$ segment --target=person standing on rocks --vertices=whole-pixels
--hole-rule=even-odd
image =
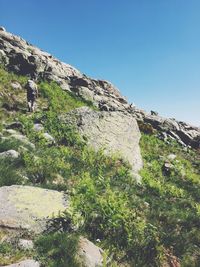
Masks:
[[[38,89],[36,83],[32,80],[28,80],[27,84],[25,86],[26,91],[27,89],[27,94],[28,110],[29,112],[33,112],[35,111],[36,101],[36,100],[38,96]]]

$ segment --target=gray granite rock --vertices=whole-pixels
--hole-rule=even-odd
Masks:
[[[89,145],[93,147],[95,150],[104,149],[106,154],[117,154],[130,163],[134,172],[136,172],[142,168],[142,160],[140,152],[139,142],[140,138],[140,132],[136,121],[133,117],[128,114],[125,114],[121,112],[98,112],[86,107],[82,107],[75,110],[69,113],[61,119],[67,123],[71,122],[71,123],[75,124],[77,128],[81,135],[86,137]]]
[[[45,230],[47,221],[52,218],[53,215],[57,215],[60,211],[64,211],[68,206],[68,202],[65,197],[63,193],[51,190],[28,186],[20,186],[14,185],[12,186],[5,186],[0,188],[0,227],[11,229],[21,229],[28,230],[32,232],[39,233]]]
[[[8,158],[15,159],[19,158],[20,154],[20,153],[16,151],[11,149],[12,150],[5,151],[0,153],[0,159],[4,159]]]

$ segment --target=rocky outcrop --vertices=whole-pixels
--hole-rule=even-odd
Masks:
[[[117,154],[126,160],[131,164],[133,171],[137,172],[142,166],[142,160],[139,147],[140,133],[136,120],[131,116],[127,113],[115,112],[95,111],[87,107],[83,107],[75,110],[60,118],[67,123],[71,123],[75,124],[77,128],[81,135],[86,137],[88,144],[96,150],[103,148],[107,154]]]
[[[48,81],[55,81],[60,85],[62,89],[74,92],[79,96],[88,101],[92,101],[101,111],[119,111],[127,113],[136,118],[137,121],[150,125],[161,133],[161,138],[165,140],[169,138],[175,139],[181,144],[185,146],[190,146],[194,148],[200,148],[200,129],[178,121],[171,119],[162,118],[157,112],[153,111],[149,114],[129,104],[125,98],[120,94],[119,90],[110,83],[106,81],[92,79],[83,74],[73,67],[60,61],[49,54],[30,44],[21,38],[12,34],[7,32],[2,26],[0,29],[0,64],[3,64],[9,70],[19,74],[26,75],[36,80],[45,79]],[[13,88],[17,89],[19,86],[14,83]]]
[[[193,148],[200,148],[200,128],[192,126],[186,123],[173,119],[169,119],[162,117],[158,115],[153,115],[149,114],[142,110],[136,109],[138,108],[133,108],[133,109],[129,111],[135,117],[138,122],[141,122],[147,125],[151,125],[154,129],[158,131],[161,139],[166,140],[169,138],[173,139],[180,143],[181,145],[185,146],[189,146]]]
[[[46,229],[46,222],[54,216],[63,211],[67,208],[68,202],[64,194],[53,190],[49,190],[35,187],[27,186],[19,186],[15,185],[10,187],[6,186],[0,188],[0,227],[12,229],[23,229],[28,230],[32,232],[39,233]]]
[[[61,62],[48,53],[44,52],[38,48],[32,45],[21,38],[5,31],[6,30],[0,30],[0,64],[3,64],[8,70],[21,75],[26,75],[36,80],[44,79],[48,81],[55,81],[65,90],[73,91],[78,95],[89,101],[93,101],[98,106],[103,109],[106,107],[110,110],[120,110],[125,108],[128,104],[126,100],[112,84],[106,81],[92,79],[83,74],[73,67],[71,65]]]

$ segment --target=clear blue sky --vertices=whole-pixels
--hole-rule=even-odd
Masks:
[[[5,26],[7,30],[20,36],[37,46],[51,53],[61,60],[74,66],[84,73],[95,78],[105,79],[110,81],[119,88],[122,94],[128,98],[129,102],[133,102],[138,106],[148,111],[152,109],[167,117],[173,117],[200,126],[200,0],[194,0],[0,0],[0,25]]]

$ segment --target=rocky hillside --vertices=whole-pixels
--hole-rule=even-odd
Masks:
[[[71,66],[61,62],[49,54],[38,49],[21,38],[7,32],[1,26],[0,31],[0,169],[0,266],[39,266],[70,267],[83,266],[89,267],[102,266],[174,266],[200,266],[200,231],[199,227],[200,211],[200,129],[174,119],[161,118],[156,112],[147,113],[130,104],[110,82],[91,79]],[[25,85],[29,77],[35,81],[40,89],[36,112],[30,114],[27,110]]]

